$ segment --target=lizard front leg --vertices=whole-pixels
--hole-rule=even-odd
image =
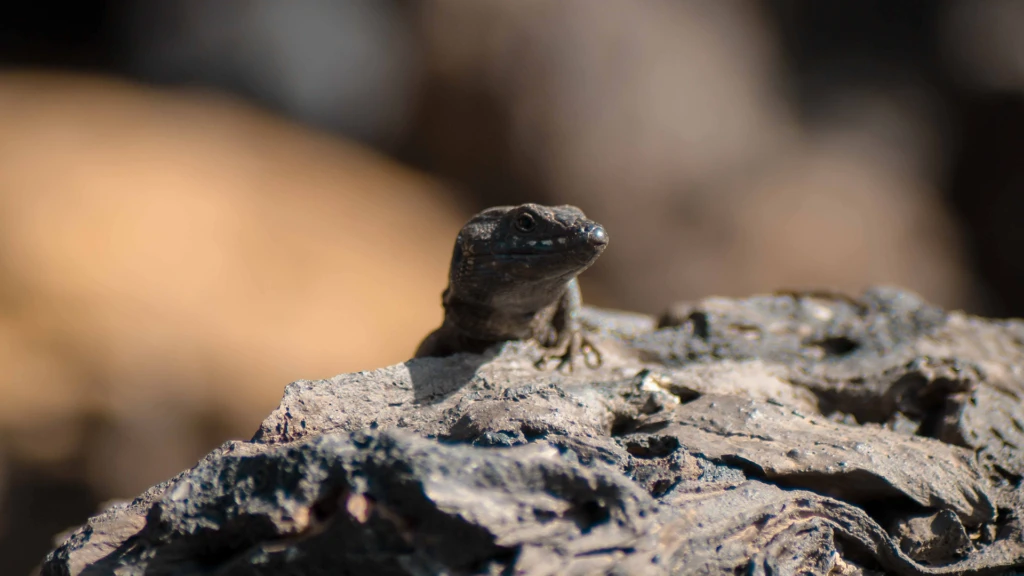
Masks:
[[[590,368],[599,368],[602,362],[601,354],[597,346],[583,333],[580,315],[582,308],[582,298],[577,280],[573,279],[568,283],[549,326],[550,330],[546,338],[541,339],[541,343],[548,349],[536,363],[537,368],[544,369],[551,360],[558,360],[556,370],[572,372],[580,362]]]

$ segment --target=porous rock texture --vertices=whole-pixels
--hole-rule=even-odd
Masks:
[[[183,473],[88,520],[44,560],[43,576],[74,574],[338,575],[343,574],[1005,574],[1024,566],[1024,503],[1019,488],[1024,470],[1024,322],[986,320],[933,308],[910,293],[876,288],[855,299],[830,294],[790,293],[736,300],[716,298],[672,307],[660,318],[588,308],[584,323],[603,351],[604,366],[566,374],[534,368],[538,350],[528,343],[510,342],[482,354],[420,359],[377,370],[293,383],[250,442],[229,442]]]

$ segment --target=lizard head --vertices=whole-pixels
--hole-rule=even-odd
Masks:
[[[595,262],[607,245],[609,237],[601,225],[587,218],[581,210],[573,206],[546,206],[534,204],[490,208],[474,216],[461,230],[456,241],[450,272],[450,286],[460,291],[462,296],[483,303],[510,305],[522,302],[527,309],[535,302],[554,300],[564,289],[566,284]]]

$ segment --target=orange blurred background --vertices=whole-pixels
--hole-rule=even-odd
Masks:
[[[1024,8],[1013,0],[874,1],[819,3],[814,0],[596,3],[583,0],[504,2],[497,0],[370,0],[327,2],[158,0],[130,5],[89,0],[56,20],[42,8],[22,7],[0,29],[0,429],[0,573],[28,573],[61,530],[80,523],[109,499],[127,498],[176,473],[225,440],[249,437],[291,381],[401,363],[441,318],[440,298],[455,233],[469,215],[488,205],[529,201],[576,204],[610,230],[611,247],[582,281],[587,302],[655,313],[673,300],[806,287],[856,292],[877,283],[903,285],[944,306],[995,315],[1024,315],[1024,229],[1016,223],[1024,201]]]

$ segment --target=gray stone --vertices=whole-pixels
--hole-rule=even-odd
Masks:
[[[589,309],[583,322],[604,349],[603,367],[567,374],[535,369],[536,347],[512,342],[480,354],[418,359],[378,370],[290,384],[279,407],[265,420],[251,441],[227,443],[190,470],[87,521],[46,558],[42,575],[82,574],[723,574],[994,574],[1024,568],[1024,505],[1018,490],[1024,468],[1024,325],[1015,321],[995,322],[939,310],[904,292],[876,288],[858,300],[825,294],[786,294],[738,300],[716,299],[673,307],[661,318]]]

